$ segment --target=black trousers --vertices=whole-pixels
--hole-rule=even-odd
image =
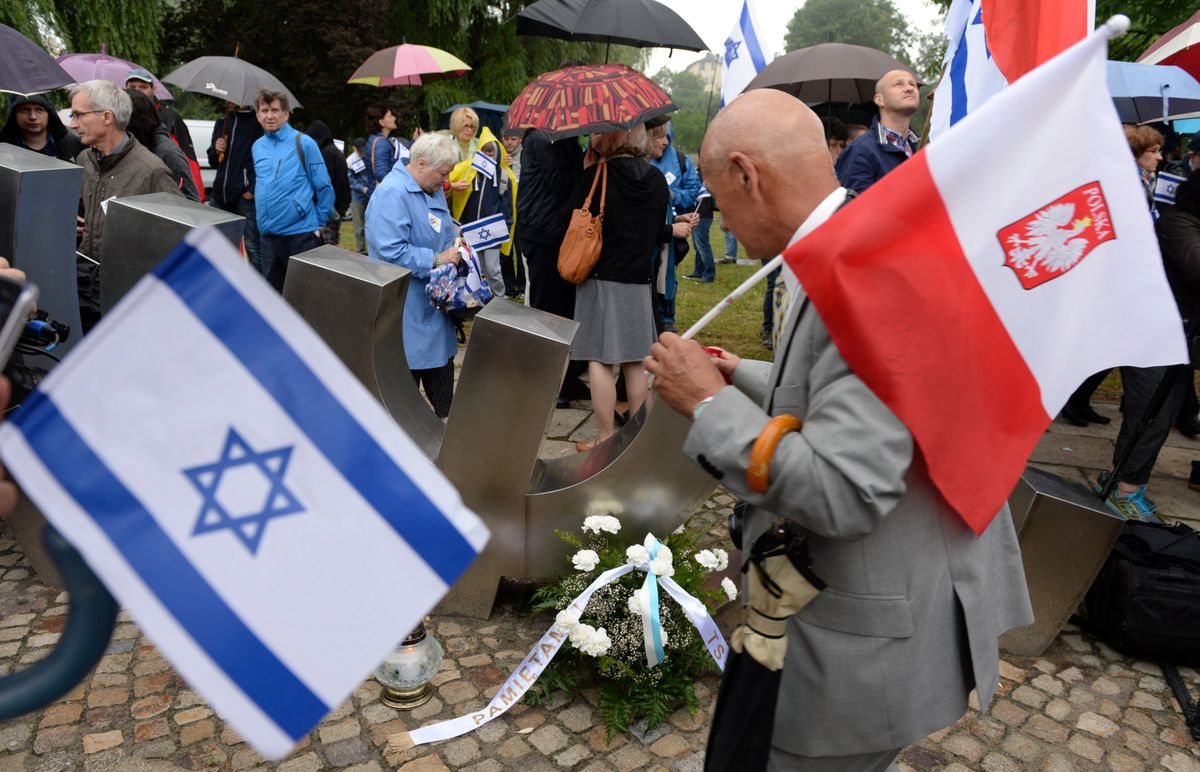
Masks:
[[[415,383],[422,387],[436,415],[440,418],[446,418],[450,412],[453,396],[453,381],[454,373],[453,360],[452,358],[443,366],[435,368],[410,370]]]
[[[573,320],[575,301],[575,285],[562,278],[557,269],[558,247],[527,240],[520,245],[527,265],[529,284],[528,303],[531,307]],[[572,360],[568,367],[565,380],[560,392],[561,398],[587,398],[589,394],[587,388],[579,379],[587,367],[586,362]]]
[[[288,236],[260,234],[260,248],[264,274],[267,280],[278,292],[282,293],[285,281],[289,257],[321,246],[321,239],[315,233],[302,233]]]
[[[1145,485],[1149,480],[1158,455],[1173,425],[1186,390],[1191,388],[1190,376],[1193,370],[1188,366],[1145,368],[1121,367],[1124,386],[1123,418],[1114,451],[1114,467],[1127,448],[1132,447],[1129,457],[1120,471],[1119,480],[1132,485]],[[1133,443],[1133,432],[1146,416],[1152,397],[1165,377],[1172,379],[1173,383],[1165,401],[1137,442]]]

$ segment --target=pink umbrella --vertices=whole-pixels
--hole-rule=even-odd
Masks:
[[[430,46],[411,44],[401,44],[375,52],[353,73],[347,83],[372,85],[381,87],[399,85],[420,85],[437,80],[464,75],[471,68],[464,62],[446,51]]]
[[[78,82],[96,79],[109,80],[124,89],[129,71],[141,66],[107,54],[106,46],[102,46],[102,53],[71,53],[57,57],[57,63]],[[152,76],[155,96],[160,100],[172,100],[173,96],[157,77]]]

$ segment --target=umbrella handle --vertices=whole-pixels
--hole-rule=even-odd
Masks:
[[[232,112],[227,106],[225,113],[221,138],[225,140],[226,144],[226,148],[228,148],[229,136],[229,122]],[[223,163],[226,155],[225,151],[218,151],[218,166]]]
[[[118,609],[116,602],[79,554],[53,527],[47,524],[42,533],[43,543],[64,579],[69,597],[69,609],[66,627],[55,649],[43,659],[23,670],[0,679],[0,720],[16,717],[45,706],[69,691],[87,675],[105,653],[114,628]]]
[[[771,419],[757,437],[750,453],[750,460],[747,470],[747,485],[750,490],[757,493],[765,493],[769,486],[770,462],[778,445],[786,434],[795,431],[801,431],[802,421],[799,417],[789,414],[784,414]]]

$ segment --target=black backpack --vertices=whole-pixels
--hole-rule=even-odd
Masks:
[[[1200,533],[1181,523],[1171,525],[1130,521],[1125,524],[1112,551],[1086,596],[1087,626],[1108,644],[1127,654],[1181,665],[1200,666]]]

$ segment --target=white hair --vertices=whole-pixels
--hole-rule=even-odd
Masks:
[[[412,144],[410,151],[412,161],[423,160],[428,165],[434,168],[438,168],[445,165],[457,163],[459,156],[459,150],[457,142],[454,137],[446,134],[434,133],[425,133]]]
[[[115,127],[119,130],[125,130],[128,125],[132,112],[132,103],[130,97],[120,88],[110,81],[97,79],[83,82],[73,87],[69,93],[69,99],[73,100],[76,94],[85,94],[93,110],[101,112],[109,111],[113,114]]]

